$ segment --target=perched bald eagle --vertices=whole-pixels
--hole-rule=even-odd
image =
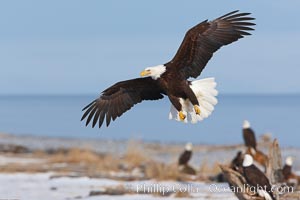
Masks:
[[[246,180],[248,184],[252,187],[253,187],[259,196],[264,198],[266,200],[275,200],[274,194],[272,192],[272,186],[269,181],[269,180],[264,173],[257,168],[253,163],[253,159],[251,155],[247,154],[244,156],[243,167],[243,172]]]
[[[266,169],[268,160],[268,156],[261,151],[257,149],[257,143],[255,133],[251,127],[249,121],[245,120],[243,123],[243,136],[245,145],[247,149],[246,148],[246,153],[251,155],[258,164],[259,164]]]
[[[187,143],[185,147],[185,149],[182,153],[182,155],[181,153],[178,160],[178,164],[179,166],[182,165],[187,165],[190,159],[191,159],[192,153],[192,143]]]
[[[243,136],[244,142],[247,147],[252,148],[255,150],[256,150],[257,143],[256,140],[255,134],[251,127],[250,126],[250,122],[246,120],[243,123]]]
[[[212,56],[218,49],[250,34],[248,31],[255,30],[250,27],[256,24],[250,22],[255,19],[248,16],[251,13],[238,13],[238,11],[233,11],[212,21],[206,20],[191,28],[186,34],[177,52],[172,60],[164,64],[146,68],[140,75],[145,78],[140,78],[119,82],[103,91],[100,97],[89,104],[83,109],[84,113],[81,120],[87,117],[86,124],[87,126],[91,120],[93,128],[98,122],[100,128],[106,117],[106,125],[109,126],[110,122],[123,114],[136,104],[146,100],[157,100],[162,98],[167,95],[172,104],[169,118],[181,121],[195,123],[202,120],[210,115],[217,103],[216,95],[217,91],[215,90],[216,84],[213,78],[191,81],[186,80],[191,77],[196,79],[201,73]]]
[[[300,182],[300,177],[293,173],[292,168],[293,162],[293,158],[290,156],[286,158],[284,167],[283,167],[282,171],[284,179],[285,182],[292,185],[298,185]]]
[[[178,168],[181,173],[192,175],[196,175],[197,173],[197,172],[193,167],[188,164],[191,158],[193,153],[192,154],[192,150],[193,146],[192,143],[187,143],[185,147],[185,149],[180,155],[178,161]]]

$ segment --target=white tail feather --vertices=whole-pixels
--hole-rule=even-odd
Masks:
[[[262,190],[258,189],[258,192],[259,196],[263,197],[265,200],[272,200],[274,199],[270,196],[269,192],[268,194],[265,190]]]
[[[188,99],[186,100],[180,98],[180,104],[181,102],[183,112],[186,116],[185,120],[182,122],[189,123],[187,122],[196,123],[210,116],[214,109],[214,107],[218,102],[217,98],[218,92],[215,88],[217,84],[214,78],[206,78],[204,79],[192,81],[191,85],[190,86],[196,96],[198,100],[201,112],[200,115],[197,115],[194,110],[194,108],[190,101]],[[172,104],[171,107],[169,115],[169,119],[174,119],[178,121],[180,121],[179,117],[178,112]]]

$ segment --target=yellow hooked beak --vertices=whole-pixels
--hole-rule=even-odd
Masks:
[[[150,75],[152,73],[148,70],[145,70],[141,72],[140,75],[142,77]]]

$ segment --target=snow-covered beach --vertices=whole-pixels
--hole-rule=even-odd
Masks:
[[[142,199],[146,200],[155,199],[171,199],[176,198],[176,192],[181,192],[192,188],[196,191],[189,193],[191,196],[182,199],[188,199],[197,197],[197,199],[220,199],[224,198],[229,199],[235,199],[234,194],[229,191],[225,192],[212,192],[216,187],[225,188],[225,184],[218,184],[198,183],[192,182],[188,183],[184,182],[166,181],[159,182],[151,180],[149,181],[134,181],[128,182],[105,179],[97,179],[85,177],[81,177],[73,178],[69,177],[51,178],[52,172],[48,173],[42,173],[30,174],[26,173],[4,174],[0,174],[0,195],[1,199],[11,199],[34,200],[44,199],[45,200],[54,200],[77,199],[92,200],[105,199],[109,200],[114,199],[118,199],[122,200],[129,199]],[[105,188],[123,187],[123,186],[127,188],[129,194],[119,195],[107,195],[103,193],[103,195],[92,195],[92,191],[98,192],[104,192]],[[156,191],[165,192],[164,194],[159,195],[155,195]],[[142,194],[148,191],[149,191],[149,194]],[[153,196],[151,193],[152,190]]]
[[[174,199],[178,198],[185,199],[237,199],[231,191],[227,183],[217,183],[212,178],[220,172],[218,165],[228,163],[238,150],[243,150],[243,145],[239,144],[228,146],[202,145],[194,144],[194,153],[191,164],[199,174],[192,176],[183,176],[177,173],[176,163],[179,155],[182,151],[184,144],[157,143],[151,142],[111,140],[113,141],[78,139],[67,139],[30,136],[19,136],[7,134],[0,134],[0,144],[1,148],[0,161],[0,199],[44,200],[53,199],[59,200],[72,199],[94,200],[101,199],[119,199],[123,200],[130,199]],[[296,148],[283,148],[282,152],[283,156],[291,155],[295,157],[295,167],[299,172],[300,167],[298,157],[300,151]]]

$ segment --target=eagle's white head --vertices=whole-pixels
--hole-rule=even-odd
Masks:
[[[252,165],[253,163],[253,157],[251,155],[247,154],[245,154],[243,162],[243,167],[248,167]]]
[[[166,70],[166,66],[162,65],[156,65],[158,66],[149,67],[145,68],[140,74],[142,77],[146,76],[150,76],[155,80],[159,78],[160,78],[160,77]]]
[[[244,130],[245,129],[250,128],[250,122],[246,120],[244,120],[243,125]]]
[[[290,156],[288,156],[285,161],[285,164],[289,166],[292,166],[293,162],[293,158]]]
[[[192,151],[193,146],[192,143],[187,143],[185,147],[185,150],[188,151]]]

